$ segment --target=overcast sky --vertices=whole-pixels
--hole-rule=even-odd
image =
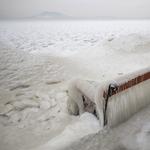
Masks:
[[[53,11],[62,13],[69,16],[78,17],[83,17],[104,16],[124,17],[133,18],[145,18],[149,17],[150,19],[150,0],[0,0],[0,15],[6,16],[17,17],[26,17],[38,14],[45,11]]]

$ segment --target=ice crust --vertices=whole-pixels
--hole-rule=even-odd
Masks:
[[[1,149],[10,150],[23,149],[45,149],[51,147],[51,149],[65,149],[64,147],[89,134],[96,133],[102,129],[96,117],[88,113],[82,114],[81,117],[68,115],[67,105],[73,105],[70,101],[66,104],[68,96],[68,82],[72,79],[76,77],[89,81],[95,81],[96,83],[124,74],[149,66],[150,62],[149,36],[150,32],[150,21],[104,21],[100,22],[94,21],[81,21],[70,22],[66,21],[58,22],[35,22],[13,21],[1,21],[0,24],[0,140]],[[129,42],[127,38],[133,39],[132,42],[133,47],[131,47],[129,43],[122,44],[124,40]],[[71,111],[76,111],[76,103],[74,103]],[[81,94],[76,94],[73,95],[80,98]],[[140,44],[139,36],[143,40]],[[123,50],[116,48],[118,47],[123,47]],[[81,113],[85,112],[81,107]],[[120,46],[116,44],[120,42]]]
[[[149,39],[149,35],[145,35],[147,36],[140,34],[142,35],[137,34],[133,33],[135,34],[131,33],[133,34],[124,35],[120,35],[120,36],[116,38],[112,37],[114,38],[108,38],[106,42],[106,45],[111,47],[113,49],[117,51],[121,51],[130,52],[135,51],[139,48],[138,47],[142,46],[141,47],[143,46],[144,48],[144,45],[149,45],[150,43]],[[104,43],[105,45],[105,42]]]

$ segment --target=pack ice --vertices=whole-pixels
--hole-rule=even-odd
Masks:
[[[5,22],[0,22],[0,108],[0,149],[7,150],[22,150],[29,149],[44,150],[49,149],[53,150],[64,149],[69,145],[92,134],[100,134],[104,131],[100,125],[98,119],[90,113],[86,112],[79,116],[75,116],[69,115],[66,102],[68,97],[68,84],[70,80],[76,77],[81,78],[85,80],[99,82],[127,73],[149,66],[150,62],[150,36],[149,21],[128,21],[123,22],[119,21],[113,22],[109,21],[99,22],[95,21],[67,22],[18,22]],[[137,139],[141,142],[148,131],[143,128]],[[145,127],[148,129],[149,124]],[[119,129],[115,132],[118,133]]]

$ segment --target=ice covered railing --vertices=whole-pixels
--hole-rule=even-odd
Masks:
[[[105,126],[106,125],[110,127],[113,127],[119,124],[130,117],[141,109],[149,104],[150,104],[150,67],[149,67],[142,69],[129,74],[123,75],[119,77],[101,82],[100,83],[94,82],[85,81],[81,79],[75,79],[70,82],[68,90],[69,91],[69,95],[67,103],[68,111],[71,115],[79,115],[87,111],[94,114],[95,115],[99,118],[101,126]]]

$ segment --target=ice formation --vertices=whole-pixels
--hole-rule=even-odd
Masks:
[[[98,86],[90,81],[99,82],[134,71],[144,67],[149,66],[150,62],[149,38],[150,32],[150,22],[145,20],[141,21],[124,21],[71,21],[52,22],[47,21],[39,22],[35,21],[31,22],[17,21],[0,21],[0,140],[0,149],[10,150],[22,149],[20,150],[31,149],[50,149],[63,149],[65,146],[70,145],[85,136],[91,136],[88,134],[102,134],[97,132],[102,129],[98,120],[95,116],[88,113],[84,113],[80,116],[72,116],[68,114],[67,105],[71,105],[70,113],[79,113],[76,101],[72,106],[72,99],[66,104],[68,96],[68,82],[75,77],[83,79],[96,88]],[[116,129],[116,133],[125,130],[131,132],[129,125],[124,124],[124,127]],[[136,125],[141,124],[141,119],[148,115],[148,113],[137,117],[139,121]],[[99,148],[102,147],[102,143],[107,141],[103,136],[101,144],[98,140]],[[93,99],[94,92],[87,92],[91,99]],[[80,93],[73,96],[82,98]],[[130,126],[136,126],[133,120]],[[85,87],[82,92],[89,91]],[[82,88],[82,81],[78,86]],[[133,43],[129,43],[129,38]],[[81,113],[85,111],[81,109]],[[74,138],[70,138],[71,134]]]
[[[108,126],[112,127],[119,124],[120,123],[129,118],[134,114],[149,104],[150,104],[150,94],[149,89],[150,83],[150,79],[147,80],[142,82],[125,90],[110,97],[108,101],[108,109],[107,113],[108,121]],[[118,85],[122,83],[125,83],[132,80],[133,79],[150,71],[150,68],[148,67],[147,67],[126,75],[119,78],[116,78],[115,80]],[[143,78],[141,77],[141,80],[145,79]]]
[[[107,115],[108,119],[108,126],[113,127],[121,123],[125,120],[129,118],[134,114],[139,111],[143,108],[149,104],[150,104],[150,93],[148,89],[149,89],[150,84],[150,80],[146,81],[144,81],[144,82],[131,88],[121,92],[109,98],[108,107]]]
[[[104,119],[105,115],[104,112],[105,106],[107,109],[106,110],[107,126],[112,127],[116,126],[121,123],[125,120],[129,118],[134,114],[149,104],[150,104],[150,93],[149,91],[150,81],[149,77],[150,67],[149,67],[138,70],[132,73],[127,74],[117,78],[100,82],[98,87],[94,87],[89,83],[80,79],[75,79],[70,82],[69,91],[69,98],[70,105],[68,105],[68,109],[73,111],[69,114],[76,114],[76,112],[79,108],[79,114],[81,114],[85,111],[84,104],[85,99],[83,99],[83,96],[91,101],[96,102],[92,105],[96,105],[96,109],[98,117],[100,121],[101,126],[104,126]],[[104,92],[108,94],[108,88],[110,84],[121,85],[133,80],[134,79],[136,79],[136,85],[132,86],[133,83],[129,83],[131,87],[120,92],[118,93],[116,90],[116,94],[109,97],[108,98],[108,103],[107,108],[106,106],[106,94],[104,98]],[[140,78],[140,83],[138,83],[136,76]],[[73,106],[76,110],[76,111],[72,109]],[[147,81],[146,76],[148,76],[148,80]],[[70,107],[71,103],[70,101],[72,101],[72,107],[71,105]]]

